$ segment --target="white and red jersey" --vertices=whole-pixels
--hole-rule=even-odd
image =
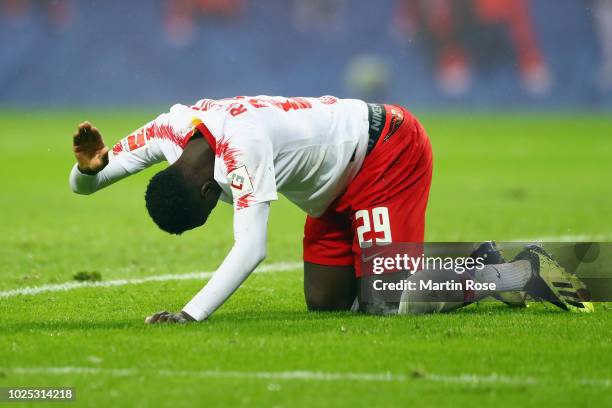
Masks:
[[[205,99],[192,106],[177,105],[117,143],[112,149],[107,166],[95,175],[82,174],[74,164],[70,177],[70,183],[74,193],[90,194],[162,160],[173,163],[179,158],[190,138],[198,131],[205,137],[215,152],[214,178],[223,190],[221,200],[234,204],[234,245],[209,282],[182,310],[197,320],[206,319],[238,288],[265,256],[270,201],[276,200],[280,192],[313,217],[320,216],[347,187],[360,169],[365,157],[369,137],[368,109],[365,102],[328,96],[317,98],[256,97],[239,97],[217,101]]]
[[[366,102],[329,96],[317,98],[288,98],[276,96],[244,96],[223,100],[202,99],[192,106],[176,104],[165,113],[120,141],[113,147],[109,159],[120,166],[110,166],[132,174],[164,159],[173,164],[180,156],[184,147],[197,128],[215,149],[215,180],[223,188],[222,201],[233,202],[237,210],[259,203],[277,200],[277,193],[281,193],[311,216],[319,216],[346,188],[360,168],[366,154],[368,135],[368,112]],[[102,180],[104,186],[125,175],[109,174],[109,180]]]

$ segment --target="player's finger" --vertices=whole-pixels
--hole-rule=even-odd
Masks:
[[[105,145],[97,156],[101,161],[104,165],[104,166],[108,165],[109,161],[108,151],[109,153],[110,149],[107,147]]]
[[[184,323],[185,321],[185,319],[181,316],[175,313],[169,317],[168,322],[177,323]]]
[[[74,133],[73,134],[73,145],[79,145],[81,142],[81,136],[79,132],[78,131]]]
[[[78,125],[78,132],[82,135],[83,135],[89,132],[91,128],[91,125],[85,122],[84,122]]]
[[[91,132],[94,136],[98,137],[101,137],[101,135],[99,131],[100,130],[95,127],[93,127],[91,128]]]
[[[86,125],[81,128],[82,132],[87,135],[92,135],[93,133],[91,124],[87,123]]]
[[[159,322],[159,319],[160,315],[161,314],[157,313],[153,315],[148,317],[146,321],[149,324],[155,324]]]
[[[162,312],[159,312],[149,316],[145,319],[145,323],[148,324],[154,324],[158,322]]]
[[[161,313],[159,317],[158,322],[166,322],[171,315],[171,313],[166,311],[165,311]]]
[[[89,131],[87,128],[83,127],[80,126],[78,131],[80,138],[82,142],[86,141]]]
[[[165,314],[169,313],[166,311],[163,311],[156,313],[153,315],[148,317],[145,321],[146,322],[149,324],[153,324],[159,321],[160,317],[164,314]],[[148,319],[148,323],[147,321]]]
[[[90,148],[93,150],[98,148],[97,144],[97,141],[94,135],[90,132],[85,136],[85,140]]]
[[[84,122],[80,124],[78,128],[80,133],[82,134],[86,134],[91,132],[92,128],[92,124],[88,122]]]
[[[101,145],[103,144],[103,140],[102,136],[100,132],[97,128],[93,127],[92,126],[91,132],[91,136],[93,141],[99,145]]]
[[[150,316],[147,318],[150,325],[156,323],[159,318],[159,314],[157,313]]]

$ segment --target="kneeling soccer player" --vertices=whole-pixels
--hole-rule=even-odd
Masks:
[[[218,100],[202,99],[192,106],[177,105],[117,143],[112,149],[106,147],[98,130],[87,122],[80,125],[74,137],[74,151],[77,162],[69,177],[74,193],[90,194],[146,167],[167,159],[171,165],[152,177],[146,192],[146,207],[155,224],[168,233],[179,234],[204,224],[218,200],[234,204],[234,246],[208,283],[179,313],[159,312],[145,319],[149,323],[199,321],[205,319],[224,303],[265,257],[270,202],[281,193],[307,213],[304,237],[304,290],[309,310],[349,310],[355,299],[360,269],[360,244],[386,242],[423,242],[424,223],[432,172],[432,151],[427,135],[417,119],[402,107],[326,96],[318,98],[295,98],[256,96]]]

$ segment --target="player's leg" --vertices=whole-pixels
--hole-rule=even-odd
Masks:
[[[356,297],[357,289],[357,282],[353,266],[336,266],[320,265],[308,262],[304,262],[304,293],[308,310],[315,311],[337,311],[350,310]]]
[[[322,216],[318,218],[308,216],[305,224],[303,245],[304,251],[304,293],[308,309],[314,311],[327,311],[350,310],[357,293],[357,282],[354,269],[354,257],[351,249],[352,239],[352,233],[347,218],[335,213],[333,207]]]
[[[354,234],[352,250],[355,255],[355,270],[363,285],[366,280],[362,275],[362,249],[369,246],[381,251],[388,243],[422,243],[424,239],[425,216],[432,174],[432,154],[429,139],[419,122],[407,111],[401,107],[385,105],[386,121],[384,130],[374,149],[366,159],[360,171],[336,206],[341,213],[347,207],[352,215],[351,221]],[[534,297],[546,300],[566,310],[591,311],[592,307],[583,294],[585,290],[581,283],[565,271],[546,252],[527,247],[512,263],[489,265],[481,270],[471,270],[471,276],[476,282],[494,284],[499,292],[524,290]],[[474,290],[471,298],[467,298],[464,289],[445,294],[449,304],[437,304],[434,311],[451,311],[468,302],[492,295],[490,290]],[[437,271],[424,271],[414,275],[411,279],[425,279],[425,273],[430,273],[436,280],[456,281],[467,278],[464,274],[458,278],[454,272],[450,275]],[[360,310],[387,313],[386,300],[374,295],[369,301],[375,304],[368,310],[367,302],[363,302],[360,296]],[[414,301],[416,302],[431,300],[434,294],[430,291]],[[358,291],[363,296],[363,290]]]
[[[481,300],[490,295],[512,307],[525,307],[524,294],[518,291],[497,291],[493,292],[485,291],[463,290],[469,278],[475,281],[474,271],[466,271],[462,274],[457,274],[450,270],[423,270],[413,275],[409,279],[417,289],[412,291],[404,291],[402,298],[399,312],[417,314],[443,312],[449,312]],[[521,281],[528,278],[524,273],[524,265],[518,264],[508,268],[506,260],[494,241],[481,243],[468,257],[474,259],[480,258],[486,266],[486,270],[481,271],[488,283],[495,277],[502,278],[499,274],[504,271],[503,278]],[[433,282],[438,286],[447,282],[461,285],[461,290],[448,289],[443,291],[425,289],[427,286],[420,283]],[[514,282],[505,283],[499,286],[505,287],[512,286]],[[517,268],[520,276],[516,276],[515,268]]]
[[[366,158],[358,175],[353,181],[340,201],[339,208],[348,207],[352,215],[351,219],[354,236],[352,248],[355,258],[356,275],[360,278],[359,303],[360,311],[368,313],[391,313],[395,306],[395,313],[399,304],[399,299],[389,299],[383,294],[369,289],[369,276],[364,276],[362,269],[362,257],[370,258],[366,252],[372,250],[372,256],[386,248],[385,243],[422,243],[424,239],[425,216],[432,176],[432,154],[430,142],[422,126],[410,113],[400,107],[385,105],[386,117],[385,127],[375,147]],[[387,279],[396,279],[396,274],[391,275]]]
[[[409,280],[415,283],[415,290],[405,290],[402,294],[398,312],[400,314],[425,314],[450,312],[456,310],[469,304],[466,300],[466,293],[462,290],[442,290],[423,289],[420,283],[429,281],[437,283],[450,282],[461,284],[462,282],[461,276],[449,270],[428,270],[426,271],[420,271],[412,275]]]
[[[430,142],[423,127],[410,113],[401,107],[385,105],[386,113],[385,130],[380,137],[376,146],[366,158],[358,175],[351,183],[338,206],[339,210],[344,210],[345,206],[349,208],[354,236],[352,248],[358,262],[360,258],[362,247],[383,245],[391,242],[402,243],[420,243],[424,242],[425,218],[432,178],[433,156]],[[356,265],[357,275],[361,277],[359,261]]]
[[[387,243],[422,243],[424,239],[425,215],[432,175],[432,153],[428,137],[420,123],[403,108],[386,105],[386,122],[384,135],[364,162],[360,172],[340,201],[338,207],[341,212],[346,200],[353,214],[352,223],[354,234],[352,249],[355,256],[355,271],[366,291],[360,289],[360,310],[369,313],[390,313],[397,303],[365,285],[371,283],[363,275],[361,263],[363,248],[372,247],[375,253],[383,251]],[[436,282],[455,282],[457,287],[466,287],[465,279],[469,277],[479,283],[495,284],[499,292],[523,290],[532,277],[532,269],[528,261],[519,260],[508,264],[489,265],[481,270],[474,270],[471,275],[458,275],[452,271],[422,271],[409,278],[414,281],[429,280]],[[404,306],[411,301],[419,305],[418,312],[450,311],[496,293],[486,290],[450,290],[445,293],[429,290],[413,292],[413,298],[404,298]],[[500,255],[498,262],[503,260]]]
[[[408,313],[419,314],[454,311],[470,302],[481,300],[493,294],[514,291],[525,291],[534,298],[545,300],[566,311],[593,312],[593,308],[588,291],[581,281],[558,264],[551,255],[539,246],[528,246],[509,263],[488,265],[481,269],[475,268],[460,275],[451,270],[426,270],[415,273],[410,279],[415,282],[416,290],[403,292],[398,313]],[[443,290],[421,289],[420,281],[444,282],[449,281],[460,285]],[[495,292],[488,290],[466,290],[468,280],[495,285]]]
[[[414,282],[414,290],[407,290],[403,292],[399,309],[399,313],[421,314],[445,312],[450,312],[470,304],[501,293],[524,290],[526,286],[532,277],[532,268],[528,261],[519,260],[509,263],[485,265],[482,269],[475,269],[459,274],[452,270],[421,270],[410,277],[409,281]],[[496,290],[482,289],[473,283],[484,284],[494,284]]]

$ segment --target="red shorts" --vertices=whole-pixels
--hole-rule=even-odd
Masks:
[[[386,105],[386,120],[385,127],[375,147],[365,159],[360,171],[341,196],[318,218],[308,216],[306,220],[303,243],[304,253],[304,261],[320,265],[339,266],[347,266],[354,265],[356,276],[361,277],[361,248],[387,242],[423,242],[424,238],[425,216],[432,176],[432,152],[430,142],[424,129],[414,116],[402,107]],[[403,123],[389,136],[391,116],[404,114]]]

